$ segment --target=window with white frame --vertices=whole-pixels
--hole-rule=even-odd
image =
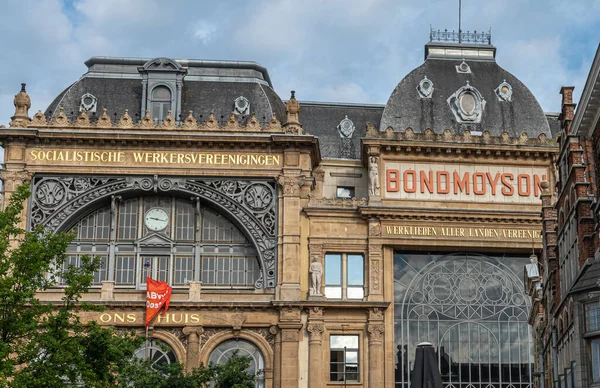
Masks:
[[[359,335],[330,335],[330,382],[360,382],[359,361]]]
[[[364,296],[364,256],[361,254],[347,253],[329,253],[325,255],[325,294],[327,298],[333,299],[352,300],[361,300]]]

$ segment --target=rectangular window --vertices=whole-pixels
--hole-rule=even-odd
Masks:
[[[138,214],[138,199],[134,198],[121,202],[119,207],[118,224],[118,240],[133,240],[137,237]]]
[[[131,256],[118,256],[115,260],[115,283],[121,285],[134,285],[135,277],[135,257]]]
[[[355,187],[338,186],[336,192],[337,199],[338,198],[346,198],[350,199],[354,197],[355,197]]]
[[[361,300],[364,296],[364,257],[360,254],[325,254],[325,295],[331,299],[354,299]]]
[[[330,335],[330,382],[359,382],[359,335]]]
[[[592,303],[586,305],[586,331],[591,332],[600,331],[600,303]]]
[[[592,381],[595,383],[600,382],[600,338],[594,338],[589,343],[590,345],[591,363]]]
[[[195,224],[194,213],[194,207],[192,203],[186,202],[178,199],[176,202],[176,225],[175,236],[178,241],[193,241],[194,239]]]
[[[102,282],[107,280],[108,270],[108,262],[107,257],[104,256],[99,258],[101,263],[100,267],[98,271],[94,272],[94,277],[93,284],[100,285]]]
[[[193,257],[175,257],[174,268],[174,274],[173,285],[186,285],[194,279],[194,261]]]

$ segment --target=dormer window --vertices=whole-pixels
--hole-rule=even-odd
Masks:
[[[151,97],[151,102],[150,107],[152,118],[156,121],[162,122],[164,118],[168,116],[168,111],[171,110],[172,104],[172,96],[171,92],[169,88],[161,85],[162,86],[157,86],[152,90]]]
[[[181,119],[183,79],[188,71],[178,62],[168,58],[156,58],[146,62],[143,66],[138,68],[142,78],[142,97],[141,112],[149,110],[154,120],[161,123],[167,116],[170,109],[171,115],[178,124]]]

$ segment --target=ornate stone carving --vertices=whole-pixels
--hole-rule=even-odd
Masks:
[[[174,118],[173,119],[171,110],[169,110],[167,111],[167,115],[163,120],[161,126],[161,128],[168,129],[175,129],[176,127],[176,122]]]
[[[277,119],[276,114],[277,113],[273,112],[273,117],[269,123],[267,128],[272,132],[279,132],[283,131],[283,129],[280,121]]]
[[[348,198],[338,198],[334,197],[330,198],[329,197],[321,198],[315,198],[313,195],[310,199],[308,206],[311,207],[328,207],[351,208],[356,208],[359,206],[364,206],[368,203],[367,199],[363,197],[360,200],[354,197],[350,199]]]
[[[26,91],[26,84],[22,82],[20,91],[17,95],[16,93],[13,103],[15,107],[15,114],[11,117],[11,121],[9,124],[10,127],[27,127],[31,120],[28,115],[28,111],[31,106],[31,101],[29,96]]]
[[[380,284],[380,261],[378,260],[373,260],[371,261],[370,270],[371,268],[370,280],[373,290],[379,290]]]
[[[434,90],[433,84],[434,83],[425,76],[419,83],[417,87],[417,89],[418,93],[421,98],[431,98],[431,96]]]
[[[103,107],[103,112],[101,116],[98,119],[95,126],[103,128],[107,128],[111,127],[112,123],[110,118],[107,113],[107,109]]]
[[[179,192],[199,197],[215,204],[238,220],[256,246],[261,264],[261,275],[255,284],[256,288],[274,288],[276,283],[277,215],[277,200],[273,181],[265,181],[202,179],[150,176],[117,177],[97,176],[40,176],[35,180],[32,189],[30,228],[42,224],[51,232],[59,231],[68,222],[70,217],[89,205],[108,199],[112,195],[137,191],[170,192]]]
[[[32,177],[32,173],[22,170],[0,170],[0,177],[2,180],[5,191],[14,191],[17,187],[25,182],[30,180]]]
[[[458,123],[480,123],[481,121],[486,102],[480,92],[467,81],[466,85],[460,88],[446,100],[447,101]]]
[[[64,126],[68,126],[70,123],[67,116],[64,111],[64,109],[62,106],[59,108],[59,112],[54,118],[53,124],[56,125]]]
[[[233,314],[230,318],[230,322],[233,328],[234,332],[239,332],[241,329],[243,324],[246,320],[247,319],[246,315],[239,313],[235,313],[237,314]]]
[[[502,83],[495,89],[495,92],[499,101],[506,101],[510,102],[512,98],[512,96],[513,90],[511,85],[507,83],[505,79],[504,79]]]
[[[284,196],[299,196],[300,190],[299,190],[304,184],[307,178],[303,175],[297,176],[288,176],[280,175],[277,179],[278,184],[282,187]]]
[[[324,330],[325,332],[324,324],[322,323],[309,323],[307,326],[307,331],[309,332],[310,336],[310,341],[322,341],[322,337]]]
[[[302,134],[302,127],[299,121],[299,117],[300,105],[295,98],[295,91],[291,91],[291,96],[286,105],[287,120],[284,126],[285,133],[296,134]]]
[[[282,333],[281,338],[283,342],[297,342],[298,340],[298,330],[296,329],[282,329]]]
[[[251,117],[248,121],[245,129],[249,131],[259,131],[261,130],[260,123],[256,117],[255,113],[253,112]]]
[[[378,320],[383,320],[383,310],[382,310],[379,308],[372,308],[368,310],[368,317],[369,321]]]
[[[376,220],[370,220],[369,225],[369,236],[372,237],[381,237],[381,225],[380,221],[375,219]]]
[[[322,320],[323,318],[323,313],[324,311],[322,307],[319,307],[315,306],[308,309],[307,310],[309,316],[309,320],[313,320],[317,319],[318,320]]]
[[[194,118],[192,110],[189,110],[188,115],[184,121],[182,127],[186,129],[196,129],[197,127],[197,120]]]
[[[79,111],[84,112],[82,111],[94,113],[97,109],[97,98],[93,95],[90,93],[86,93],[81,96],[80,100],[80,104]]]
[[[76,125],[82,127],[86,127],[90,126],[90,122],[89,118],[85,109],[83,110],[81,110],[81,112],[76,119]]]
[[[239,123],[236,117],[235,112],[232,112],[229,119],[228,120],[226,125],[226,129],[234,131],[240,129]]]
[[[280,321],[286,321],[293,322],[295,323],[300,321],[301,317],[301,313],[300,309],[296,308],[289,307],[285,308],[280,309]]]
[[[31,124],[31,126],[45,126],[48,124],[45,116],[41,110],[38,110],[38,111],[33,117]]]
[[[367,329],[369,336],[369,340],[372,342],[381,342],[385,331],[385,327],[384,324],[369,324],[367,328]]]
[[[202,326],[187,326],[183,328],[182,332],[187,336],[191,335],[192,334],[198,335],[198,336],[204,333],[204,330]]]
[[[140,126],[142,128],[150,129],[155,127],[155,124],[150,114],[150,112],[149,110],[145,110],[145,114],[141,121]]]
[[[370,195],[375,196],[380,196],[379,170],[379,157],[374,155],[369,156],[369,189]]]
[[[118,126],[120,128],[130,128],[133,126],[132,119],[129,115],[128,113],[128,109],[125,109],[125,111],[122,117],[120,118]]]
[[[353,122],[349,119],[347,115],[346,115],[344,119],[339,123],[337,127],[341,137],[344,138],[351,138],[355,130],[355,126]]]
[[[321,284],[323,272],[323,266],[319,261],[317,256],[313,256],[313,261],[310,265],[309,272],[311,276],[311,286],[309,292],[310,295],[316,296],[320,296],[322,295],[320,291],[321,289]]]

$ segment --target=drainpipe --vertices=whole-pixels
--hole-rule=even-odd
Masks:
[[[553,355],[554,363],[553,361],[554,380],[554,384],[555,388],[561,388],[559,387],[558,368],[558,358],[557,333],[556,328],[552,328],[552,339]]]

